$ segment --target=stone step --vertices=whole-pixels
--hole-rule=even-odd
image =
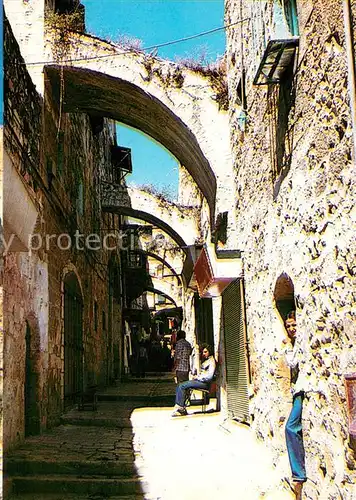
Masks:
[[[171,373],[167,376],[167,375],[160,377],[159,376],[152,373],[152,375],[150,374],[143,378],[132,376],[121,381],[117,381],[116,384],[118,386],[123,383],[155,383],[160,384],[164,383],[167,384],[172,383],[170,384],[174,385],[173,377],[175,376]]]
[[[64,425],[85,426],[103,427],[108,428],[112,427],[117,428],[133,428],[129,417],[119,417],[103,418],[94,416],[90,414],[86,414],[82,412],[82,414],[78,416],[66,415],[61,415],[60,423]]]
[[[16,498],[16,494],[32,493],[33,495],[37,494],[37,500],[43,499],[43,494],[57,494],[61,499],[61,495],[78,495],[73,498],[80,498],[80,495],[101,496],[105,498],[109,497],[127,495],[142,495],[142,489],[139,479],[135,478],[129,478],[116,477],[105,479],[101,477],[77,478],[70,476],[59,475],[57,476],[52,475],[50,476],[12,476],[12,495]]]
[[[113,476],[120,477],[118,476],[131,477],[136,476],[136,473],[133,461],[115,461],[89,460],[59,460],[55,458],[51,460],[42,460],[26,458],[15,458],[8,458],[5,463],[5,472],[10,476],[14,476],[19,475],[23,476],[38,475],[49,475],[53,474],[83,476],[104,476],[109,477]]]
[[[162,406],[171,405],[175,398],[175,394],[163,395],[140,395],[112,393],[98,393],[98,401],[121,401],[142,403],[146,406]],[[134,407],[144,406],[141,404]]]

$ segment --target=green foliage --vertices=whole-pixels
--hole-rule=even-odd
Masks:
[[[71,13],[63,13],[63,14],[48,10],[47,9],[45,16],[45,23],[47,28],[54,29],[58,30],[62,32],[66,32],[81,31],[83,24],[83,13],[80,11],[75,11]]]
[[[47,30],[54,30],[55,34],[55,42],[53,45],[53,55],[58,62],[66,58],[70,48],[70,34],[74,32],[83,31],[83,13],[80,11],[75,11],[71,13],[59,13],[49,10],[47,10],[45,14],[45,26]]]

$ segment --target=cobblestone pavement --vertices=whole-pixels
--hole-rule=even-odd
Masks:
[[[8,473],[13,479],[14,486],[11,500],[100,500],[104,499],[189,500],[193,499],[216,500],[256,500],[262,498],[273,500],[293,498],[282,488],[280,475],[272,468],[270,455],[264,445],[256,440],[249,428],[224,422],[219,412],[202,414],[201,407],[191,406],[187,417],[171,418],[175,388],[171,374],[158,380],[153,377],[142,380],[126,382],[99,392],[98,411],[84,411],[72,410],[63,416],[62,425],[42,435],[29,438],[8,457]]]

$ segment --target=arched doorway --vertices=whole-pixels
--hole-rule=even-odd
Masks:
[[[40,433],[40,416],[39,393],[39,377],[37,364],[39,351],[39,338],[38,340],[39,333],[35,321],[31,321],[26,320],[25,343],[25,377],[24,396],[25,432],[25,436],[34,435]]]
[[[83,355],[84,351],[83,344],[83,303],[82,296],[78,280],[74,272],[69,272],[64,279],[64,405],[68,406],[74,403],[76,398],[83,391]]]

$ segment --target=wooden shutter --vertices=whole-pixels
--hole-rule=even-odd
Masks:
[[[227,390],[228,411],[231,418],[248,423],[249,419],[248,392],[249,370],[247,354],[247,349],[246,334],[244,316],[243,283],[240,278],[230,284],[223,293],[222,298],[224,329]]]

